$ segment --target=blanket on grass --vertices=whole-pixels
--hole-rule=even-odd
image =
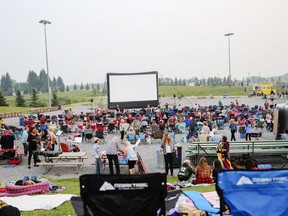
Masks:
[[[1,197],[0,199],[4,201],[6,203],[13,206],[18,208],[21,211],[32,211],[38,209],[51,210],[59,206],[66,201],[69,201],[73,195],[69,194],[58,194],[54,195],[33,195],[35,196],[26,195],[15,197]]]

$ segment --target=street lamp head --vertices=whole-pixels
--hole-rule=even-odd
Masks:
[[[223,36],[231,36],[235,34],[233,33],[228,33]]]
[[[51,22],[47,20],[40,20],[39,23],[46,25],[47,24],[51,24]]]

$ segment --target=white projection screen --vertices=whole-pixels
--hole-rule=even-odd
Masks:
[[[115,109],[118,104],[120,108],[128,109],[126,108],[145,108],[148,104],[152,107],[158,106],[159,102],[158,91],[158,72],[154,71],[154,72],[129,73],[107,73],[107,79],[108,101],[108,109]]]

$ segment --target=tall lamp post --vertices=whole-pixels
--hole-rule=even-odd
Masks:
[[[46,60],[47,73],[47,77],[48,91],[48,106],[51,107],[51,89],[49,75],[48,59],[47,43],[46,30],[46,26],[47,24],[51,24],[51,22],[47,20],[40,20],[39,23],[44,25],[44,29],[45,43]]]
[[[229,37],[228,38],[228,51],[229,65],[229,86],[231,83],[231,67],[230,52],[230,36],[235,35],[232,33],[228,33],[223,36]]]

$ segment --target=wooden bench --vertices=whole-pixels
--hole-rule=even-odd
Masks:
[[[82,166],[83,166],[84,162],[55,162],[47,163],[49,162],[44,162],[42,163],[38,163],[38,165],[46,167],[45,168],[45,172],[42,174],[46,174],[55,166],[73,166],[77,168],[77,174]]]
[[[259,141],[230,142],[230,156],[241,156],[249,154],[252,156],[279,156],[286,159],[286,163],[282,167],[286,165],[288,161],[287,154],[288,156],[288,142],[284,140],[273,140],[261,141],[257,140]],[[203,156],[208,157],[217,157],[216,147],[219,142],[192,142],[186,151],[194,164],[196,165],[199,158]]]

